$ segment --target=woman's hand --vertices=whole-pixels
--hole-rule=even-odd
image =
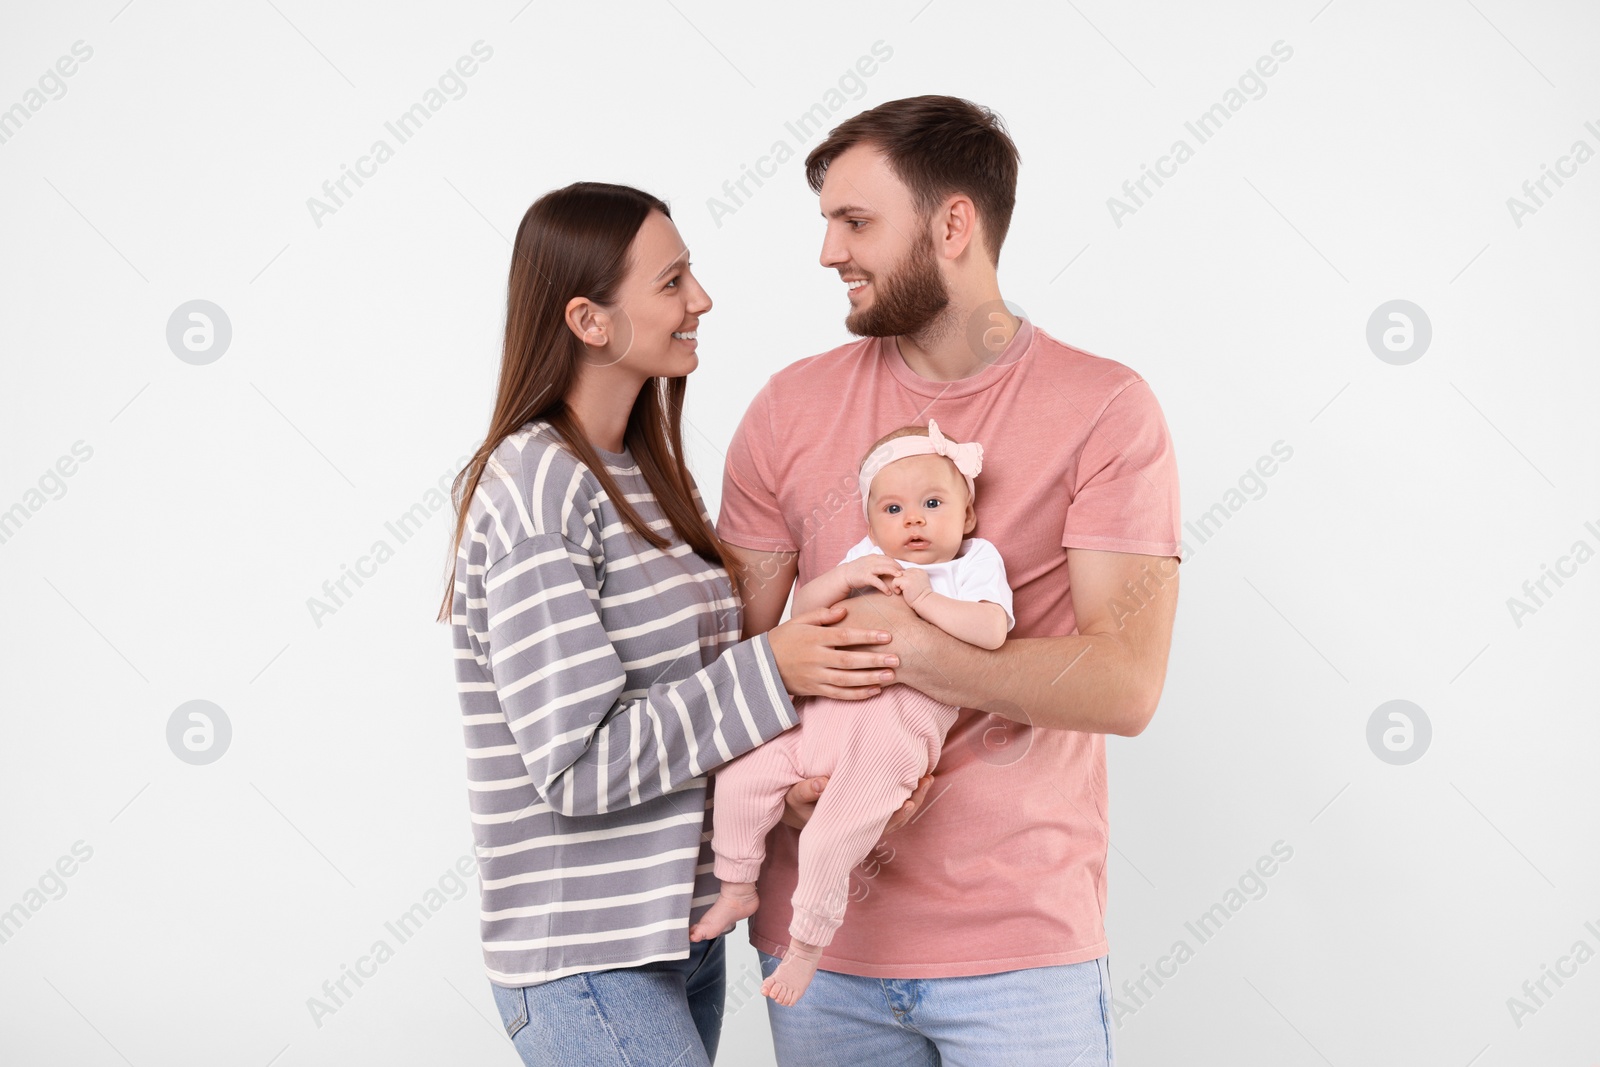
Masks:
[[[780,821],[787,825],[801,830],[812,814],[817,800],[827,783],[827,776],[800,780],[786,794],[786,806]],[[914,791],[901,808],[891,816],[884,831],[886,835],[900,828],[910,821],[924,802],[934,778],[931,774],[922,777]]]
[[[892,640],[887,631],[828,625],[844,618],[847,612],[841,603],[801,614],[766,633],[786,689],[793,696],[817,695],[846,700],[862,700],[878,694],[882,687],[895,681],[893,669],[899,665],[898,655],[842,650],[849,646],[882,644]]]

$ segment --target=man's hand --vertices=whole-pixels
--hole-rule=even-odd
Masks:
[[[828,781],[827,775],[799,781],[789,791],[786,797],[786,807],[781,821],[785,824],[800,830],[813,814],[816,802]],[[930,773],[922,777],[913,793],[896,813],[891,816],[884,830],[885,836],[907,824],[924,801],[934,779]]]

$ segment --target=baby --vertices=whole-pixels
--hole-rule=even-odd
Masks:
[[[691,942],[716,937],[758,909],[755,882],[765,855],[765,836],[781,817],[790,786],[809,777],[827,774],[829,781],[799,839],[798,871],[788,949],[779,967],[762,985],[762,994],[791,1007],[809,986],[824,948],[843,920],[850,872],[879,840],[888,821],[938,760],[943,741],[959,710],[901,684],[861,702],[812,697],[800,709],[802,724],[716,770],[712,843],[721,890],[717,900],[690,932]],[[859,589],[902,595],[919,616],[964,641],[988,649],[1000,647],[1013,623],[1011,593],[1000,554],[988,540],[965,537],[975,526],[974,477],[981,471],[982,445],[948,441],[932,419],[925,428],[913,426],[894,431],[872,446],[858,474],[870,534],[849,550],[841,563],[795,592],[794,615],[833,604]]]

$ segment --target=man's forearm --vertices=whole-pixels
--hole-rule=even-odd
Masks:
[[[897,679],[945,703],[978,709],[1040,727],[1129,735],[1139,733],[1150,717],[1145,698],[1131,683],[1137,676],[1130,657],[1114,636],[1104,635],[1072,635],[1037,638],[1012,638],[996,650],[981,649],[930,627],[928,654],[899,669]]]
[[[919,617],[899,598],[869,595],[849,600],[851,614],[843,624],[884,627],[895,636],[888,650],[901,656],[896,680],[943,702],[985,711],[1039,727],[1131,735],[1143,729],[1153,714],[1156,696],[1143,685],[1131,653],[1116,635],[1075,635],[1035,638],[1011,638],[998,650],[983,650],[953,637]]]

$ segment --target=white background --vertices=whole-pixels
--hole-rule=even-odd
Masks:
[[[537,195],[581,177],[637,184],[669,200],[715,304],[689,391],[691,462],[715,514],[723,449],[750,396],[776,368],[845,341],[843,286],[816,262],[822,230],[798,155],[732,214],[715,221],[706,201],[761,156],[879,40],[893,53],[836,116],[925,91],[964,95],[997,109],[1020,145],[1024,170],[1000,278],[1005,295],[1054,336],[1137,369],[1160,398],[1177,445],[1185,519],[1197,522],[1279,440],[1294,454],[1204,545],[1191,538],[1166,695],[1143,736],[1111,739],[1110,936],[1119,1064],[1585,1065],[1600,1061],[1600,962],[1590,961],[1517,1021],[1506,1001],[1600,926],[1594,645],[1600,564],[1583,565],[1518,626],[1506,602],[1600,525],[1593,430],[1599,162],[1589,161],[1518,227],[1505,202],[1600,124],[1594,8],[1555,2],[1112,4],[821,3],[782,8],[718,2],[381,4],[106,2],[12,6],[0,37],[0,109],[12,106],[80,39],[94,55],[0,147],[1,508],[27,512],[0,547],[5,733],[0,752],[0,907],[28,912],[0,949],[0,1054],[9,1064],[513,1064],[476,945],[475,886],[445,906],[320,1027],[306,1006],[472,848],[446,629],[433,623],[449,526],[442,511],[319,627],[306,606],[474,446],[486,424],[498,360],[510,236]],[[1150,200],[1116,225],[1106,204],[1281,39],[1294,55]],[[764,1007],[733,991],[757,969],[742,930],[732,941],[722,1063],[771,1063]],[[1381,362],[1365,342],[1368,316],[1392,298],[1416,302],[1432,321],[1432,346],[1409,366]],[[1367,747],[1367,719],[1391,698],[1423,707],[1434,734],[1420,761],[1390,766]],[[167,747],[168,717],[195,698],[223,707],[234,734],[220,761],[191,767]],[[168,316],[194,298],[223,307],[234,338],[213,364],[182,363],[165,341]],[[480,39],[494,54],[407,144],[383,130]],[[1185,930],[1280,840],[1294,856],[1203,946]],[[306,204],[382,136],[396,154],[319,227]],[[1196,954],[1137,1004],[1122,987],[1182,938]],[[27,494],[80,440],[93,450],[54,498]],[[93,856],[57,884],[45,875],[80,840]]]

